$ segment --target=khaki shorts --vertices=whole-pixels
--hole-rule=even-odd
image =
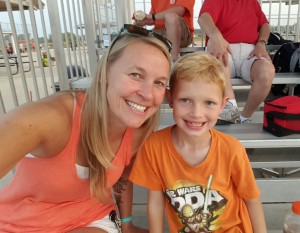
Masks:
[[[193,39],[190,31],[188,26],[183,17],[180,17],[179,20],[180,20],[181,32],[181,42],[180,47],[186,47],[190,45],[193,41]],[[166,37],[166,30],[165,28],[163,29],[153,29],[153,31],[162,35],[165,37]]]
[[[255,47],[256,46],[252,44],[241,43],[237,44],[230,44],[231,49],[233,54],[229,54],[228,59],[231,70],[231,78],[239,77],[248,82],[252,82],[250,75],[251,68],[254,61],[258,59],[257,57],[254,57],[248,60],[248,57]],[[265,58],[260,58],[263,59],[267,59]]]

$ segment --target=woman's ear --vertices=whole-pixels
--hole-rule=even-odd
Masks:
[[[171,93],[169,89],[166,89],[165,96],[169,104],[170,108],[174,107],[173,106],[172,100]]]

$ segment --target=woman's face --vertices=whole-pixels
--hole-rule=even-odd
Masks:
[[[170,64],[162,51],[152,45],[150,45],[141,41],[126,47],[121,57],[109,67],[108,74],[107,98],[109,106],[109,124],[116,126],[118,125],[130,128],[138,128],[157,111],[164,98],[165,90],[169,76]]]

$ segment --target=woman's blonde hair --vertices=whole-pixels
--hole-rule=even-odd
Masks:
[[[222,98],[226,97],[225,96],[225,87],[226,83],[225,72],[223,64],[217,59],[208,53],[204,52],[194,52],[196,53],[191,53],[181,57],[178,59],[173,68],[170,78],[170,87],[171,95],[177,83],[176,81],[179,79],[188,80],[201,79],[210,83],[214,83],[220,87],[222,94]]]
[[[144,43],[152,45],[162,51],[170,63],[170,57],[169,52],[164,43],[152,36],[140,36],[129,34],[124,34],[116,38],[109,49],[103,56],[99,62],[95,78],[90,88],[87,90],[85,103],[83,108],[81,126],[81,139],[84,151],[87,157],[90,168],[89,176],[91,193],[103,201],[109,196],[107,192],[109,186],[106,175],[106,169],[111,166],[111,162],[115,156],[110,147],[108,139],[107,114],[109,108],[107,100],[107,78],[108,68],[122,56],[126,47],[140,41]],[[152,133],[157,125],[159,118],[159,112],[157,112],[144,123],[143,127],[147,130],[143,141]]]

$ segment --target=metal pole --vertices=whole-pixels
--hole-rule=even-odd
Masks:
[[[67,76],[66,63],[64,50],[62,38],[62,33],[60,23],[59,11],[57,1],[53,0],[48,0],[47,2],[48,8],[48,12],[50,21],[50,25],[52,34],[54,49],[56,56],[58,76],[60,86],[60,90],[68,90],[70,89],[69,82]]]

